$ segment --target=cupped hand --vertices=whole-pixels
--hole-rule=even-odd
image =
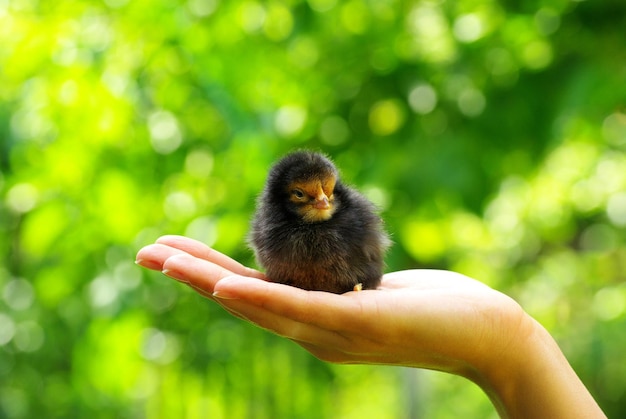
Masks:
[[[433,270],[410,270],[386,274],[379,289],[351,292],[339,295],[324,292],[308,291],[267,281],[262,273],[247,267],[195,240],[178,236],[166,236],[139,251],[137,258],[138,264],[150,269],[161,270],[167,275],[189,285],[199,293],[216,301],[231,313],[296,342],[320,359],[342,363],[370,363],[403,365],[442,370],[473,378],[477,370],[493,358],[484,354],[507,350],[526,323],[525,313],[513,300],[477,281],[454,272]]]

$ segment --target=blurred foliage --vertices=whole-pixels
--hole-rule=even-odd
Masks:
[[[428,0],[402,1],[270,0],[266,1],[172,0],[0,0],[0,417],[209,417],[213,418],[494,417],[493,409],[477,387],[457,377],[402,368],[330,365],[318,361],[297,346],[237,320],[179,284],[133,266],[134,252],[164,233],[185,234],[205,242],[243,262],[254,263],[244,242],[255,199],[271,162],[290,149],[304,147],[322,150],[335,158],[346,180],[360,188],[379,205],[396,244],[388,257],[389,270],[423,267],[447,268],[469,274],[511,295],[554,334],[573,365],[610,418],[626,412],[626,64],[626,4],[621,0],[590,1],[554,0]]]

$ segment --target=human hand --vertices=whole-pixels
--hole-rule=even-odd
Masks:
[[[447,371],[470,377],[487,361],[485,348],[503,352],[520,333],[514,326],[527,327],[523,310],[511,299],[475,280],[450,271],[422,270],[404,271],[387,274],[378,289],[335,295],[328,293],[302,290],[294,287],[265,281],[264,274],[243,265],[197,241],[178,236],[166,236],[139,251],[137,258],[139,264],[150,269],[161,270],[167,275],[187,284],[201,294],[216,301],[231,313],[296,342],[320,359],[342,363],[370,363],[403,365]]]
[[[350,292],[340,295],[317,291],[308,291],[282,284],[269,282],[261,272],[247,267],[195,240],[178,236],[165,236],[137,252],[137,263],[149,269],[160,270],[169,276],[188,285],[202,295],[215,301],[231,313],[281,336],[291,339],[322,360],[340,363],[365,363],[409,366],[439,370],[466,377],[479,385],[491,399],[502,417],[596,418],[605,417],[571,367],[550,335],[512,299],[471,278],[449,271],[427,270],[411,270],[385,274],[378,289]]]

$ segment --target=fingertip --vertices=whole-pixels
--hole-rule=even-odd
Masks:
[[[246,288],[254,287],[255,283],[262,282],[262,280],[236,275],[231,275],[221,279],[215,284],[214,291],[220,295],[233,294],[237,291]]]
[[[180,272],[170,269],[163,269],[162,272],[164,275],[177,281],[184,283],[189,283],[188,279]]]
[[[293,287],[287,285],[270,282],[263,278],[237,275],[230,275],[219,280],[214,287],[214,293],[217,298],[231,299],[238,298],[259,301],[264,301],[270,296],[275,296],[279,297],[282,295],[281,290],[283,286],[288,289],[302,291]]]
[[[195,247],[199,246],[206,247],[206,244],[194,239],[188,237],[177,235],[166,235],[159,237],[156,241],[157,244],[162,244],[178,248],[182,246],[186,248],[190,246]]]
[[[230,300],[239,299],[240,297],[242,287],[246,287],[246,283],[250,283],[243,277],[234,275],[226,277],[220,280],[215,284],[212,296],[218,299],[223,300]]]
[[[144,246],[137,251],[136,257],[136,261],[142,261],[146,259],[146,254],[147,256],[150,252],[150,250],[154,245],[151,244],[149,245]]]
[[[194,257],[188,254],[184,253],[180,253],[169,256],[165,260],[162,266],[163,270],[173,270],[179,267],[189,263]]]
[[[157,239],[155,243],[162,244],[169,244],[177,242],[178,242],[185,237],[177,235],[176,235],[163,235]]]
[[[158,249],[155,249],[154,245],[148,245],[141,248],[137,253],[135,257],[135,264],[142,267],[152,270],[161,270],[161,263],[159,259],[158,253]]]

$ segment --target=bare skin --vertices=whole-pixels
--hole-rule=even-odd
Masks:
[[[163,271],[167,276],[187,284],[202,295],[215,301],[232,314],[295,342],[320,359],[334,363],[399,365],[437,370],[463,376],[479,385],[488,395],[502,418],[602,418],[606,417],[571,367],[550,334],[512,299],[471,278],[449,271],[425,270],[402,271],[386,274],[379,289],[345,293],[341,295],[300,289],[267,281],[262,273],[247,267],[197,241],[179,236],[165,236],[137,252],[137,263],[145,268]]]

